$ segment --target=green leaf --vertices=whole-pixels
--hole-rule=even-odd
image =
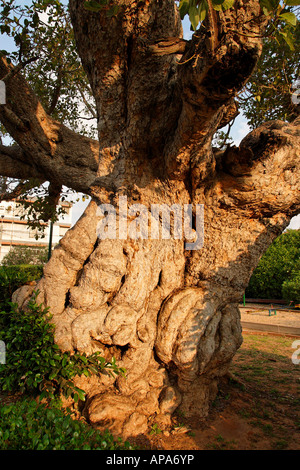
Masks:
[[[279,34],[281,34],[285,40],[288,45],[290,49],[290,50],[294,51],[294,38],[290,31],[280,31]]]
[[[5,415],[10,413],[12,408],[11,406],[6,406],[8,407],[4,408],[3,414]]]
[[[234,5],[235,1],[236,0],[213,0],[213,8],[217,11],[224,11],[229,9]]]
[[[287,6],[299,6],[300,4],[300,0],[286,0],[286,2],[285,2]]]
[[[182,21],[186,15],[189,11],[189,0],[180,0],[179,9],[180,14]]]
[[[202,0],[199,5],[199,10],[200,22],[204,21],[205,18],[207,14],[208,9],[208,5],[206,0]]]
[[[290,12],[286,12],[288,13],[284,13],[280,15],[279,14],[279,18],[283,19],[285,22],[290,24],[294,26],[296,26],[297,22],[297,19],[294,13]]]
[[[91,374],[90,373],[86,368],[85,370],[84,368],[83,373],[86,377],[89,377]]]
[[[229,9],[232,8],[235,2],[235,0],[225,0],[222,4],[222,8],[224,11]]]
[[[98,12],[103,8],[103,4],[101,4],[102,2],[101,3],[94,0],[90,0],[92,1],[86,1],[84,4],[84,8],[90,11],[94,12]]]
[[[80,355],[80,357],[81,361],[85,364],[87,364],[88,360],[87,362],[87,357],[83,355]]]
[[[192,27],[194,31],[196,30],[198,25],[200,21],[200,17],[198,8],[195,6],[191,6],[189,10],[189,17]]]
[[[114,6],[110,8],[107,12],[107,16],[110,18],[117,16],[117,15],[119,11],[119,7],[118,5],[114,5]]]
[[[85,400],[85,392],[83,390],[79,389],[77,390],[78,394],[80,400],[83,401]]]
[[[267,16],[268,16],[270,12],[274,10],[274,6],[272,4],[270,0],[260,0],[260,5],[263,10],[264,14]]]
[[[56,371],[52,371],[49,376],[49,380],[53,380],[57,375],[57,372]]]

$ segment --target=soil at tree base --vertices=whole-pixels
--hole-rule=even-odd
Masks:
[[[260,333],[243,332],[244,341],[234,359],[230,369],[231,377],[220,384],[218,396],[212,404],[209,416],[206,420],[188,420],[182,415],[175,413],[172,429],[168,432],[164,432],[154,425],[147,434],[128,440],[142,449],[161,450],[300,450],[300,365],[293,364],[291,357],[294,351],[292,345],[296,338]],[[0,404],[4,405],[21,398],[21,394],[17,393],[13,395],[0,394]]]
[[[230,371],[233,375],[231,379],[225,381],[220,385],[218,397],[212,405],[208,420],[186,420],[184,416],[176,415],[174,419],[174,425],[170,433],[165,433],[154,427],[150,431],[148,435],[137,438],[134,442],[147,449],[184,450],[300,450],[300,365],[293,364],[291,358],[293,352],[292,345],[296,338],[266,334],[255,334],[243,332],[244,342],[233,361]]]

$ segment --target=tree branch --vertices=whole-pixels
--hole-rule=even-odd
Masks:
[[[38,99],[20,73],[9,75],[11,68],[2,57],[0,61],[0,76],[10,77],[6,84],[6,105],[0,105],[0,120],[13,139],[17,142],[18,146],[8,147],[1,146],[1,155],[7,159],[1,158],[0,165],[3,175],[22,179],[31,177],[33,175],[44,181],[52,182],[58,185],[65,185],[78,191],[87,193],[97,177],[99,158],[99,143],[92,139],[77,134],[47,115]],[[113,187],[113,182],[106,178],[104,183],[105,187]],[[96,181],[101,185],[101,179]]]
[[[3,201],[1,200],[9,201],[14,199],[20,196],[24,190],[27,186],[27,182],[24,182],[22,181],[18,183],[14,189],[8,192],[7,191],[0,193],[0,200]]]
[[[84,118],[87,119],[95,119],[97,118],[97,114],[95,109],[93,107],[87,100],[85,97],[84,93],[79,83],[78,88],[78,90],[80,94],[85,105],[91,114],[92,117],[90,118]]]
[[[39,56],[35,56],[23,62],[22,60],[17,66],[16,66],[10,69],[9,71],[1,80],[6,83],[17,74],[27,65],[37,60]]]
[[[178,67],[178,94],[182,102],[181,112],[175,132],[168,141],[164,151],[168,177],[185,179],[187,167],[197,168],[206,166],[209,171],[214,166],[205,162],[211,162],[211,154],[208,149],[213,136],[218,128],[222,127],[238,114],[234,98],[243,87],[251,75],[258,60],[262,49],[262,33],[267,25],[267,20],[258,16],[260,6],[257,0],[241,1],[239,7],[220,12],[209,15],[200,28],[193,36],[180,62],[184,65]],[[255,38],[245,36],[245,22],[253,18],[253,29],[258,33]],[[202,171],[195,178],[195,186],[199,184],[198,177],[205,176]],[[230,26],[234,24],[235,34],[230,32]],[[201,152],[202,147],[206,147],[206,152]]]
[[[111,154],[110,163],[107,148],[113,148],[124,156],[129,154],[129,163],[135,160],[138,162],[143,154],[159,156],[162,167],[161,150],[161,136],[168,133],[168,126],[176,125],[177,114],[174,116],[173,108],[178,106],[177,101],[173,107],[174,88],[177,58],[174,54],[186,44],[182,39],[182,27],[178,10],[173,0],[166,0],[158,5],[157,1],[144,2],[116,0],[114,3],[119,6],[119,13],[113,21],[109,21],[104,10],[97,13],[85,10],[82,3],[76,0],[70,0],[70,12],[78,51],[91,86],[99,118],[98,125],[100,148],[100,165],[111,164],[116,160],[116,153]],[[157,51],[165,52],[166,46],[171,54],[151,53],[151,45],[155,45]],[[124,152],[120,151],[125,140],[127,148]],[[177,38],[175,47],[174,39],[170,42],[169,38]],[[164,47],[160,47],[164,41]]]
[[[250,217],[258,218],[267,217],[282,212],[291,217],[300,213],[300,192],[299,188],[300,166],[300,116],[292,124],[281,121],[273,121],[265,123],[257,129],[248,134],[242,141],[239,148],[233,147],[226,150],[220,159],[220,169],[218,180],[224,191],[223,203],[230,208],[239,207],[240,211],[248,213]]]
[[[24,153],[22,149],[17,145],[8,146],[0,145],[0,175],[5,177],[9,177],[19,179],[23,179],[36,178],[41,180],[41,183],[45,181],[43,174],[33,165],[28,162]]]
[[[62,65],[59,66],[59,67],[56,85],[55,86],[53,94],[49,108],[47,109],[47,113],[51,116],[54,111],[58,101],[60,94],[62,83]]]

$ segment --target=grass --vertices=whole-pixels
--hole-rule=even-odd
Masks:
[[[292,348],[293,338],[271,335],[259,335],[245,334],[243,346],[236,355],[230,371],[244,384],[247,395],[245,406],[237,411],[240,416],[258,432],[254,435],[269,440],[271,449],[300,448],[299,424],[300,408],[300,400],[299,396],[300,386],[300,366],[292,362]],[[298,447],[294,441],[298,440]]]
[[[272,449],[277,450],[300,449],[300,365],[293,364],[291,358],[293,351],[291,338],[267,335],[256,335],[244,334],[244,343],[233,360],[231,371],[238,381],[232,379],[229,384],[215,400],[214,407],[217,414],[220,405],[235,413],[252,428],[249,446],[254,449]],[[12,408],[0,398],[0,449],[112,449],[127,448],[131,444],[118,442],[109,434],[101,434],[80,423],[71,421],[70,415],[61,415],[62,411],[49,407],[37,409],[35,403],[28,404],[22,399]],[[213,450],[236,450],[242,448],[238,437],[233,439],[223,433],[215,434],[202,447]],[[162,430],[155,423],[149,433],[152,438],[163,438]],[[177,427],[186,421],[185,414],[177,410]],[[195,439],[196,430],[192,429],[186,436]]]
[[[207,450],[236,450],[236,446],[237,444],[235,440],[228,440],[224,438],[220,433],[219,435],[215,436],[214,441],[206,445]]]
[[[219,391],[211,406],[211,411],[207,420],[200,420],[189,418],[180,410],[176,410],[174,417],[177,426],[181,423],[191,430],[187,433],[178,435],[173,439],[158,433],[153,429],[150,436],[151,448],[157,444],[161,448],[172,449],[229,450],[300,450],[300,402],[299,398],[300,384],[300,365],[293,364],[292,360],[293,348],[293,338],[272,335],[244,333],[244,340],[230,367],[230,378],[219,385]]]

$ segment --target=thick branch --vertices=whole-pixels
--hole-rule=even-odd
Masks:
[[[100,149],[100,166],[109,166],[116,158],[116,152],[119,158],[125,159],[124,154],[129,155],[128,165],[134,160],[139,163],[144,156],[157,159],[155,166],[163,166],[162,153],[162,136],[168,134],[169,130],[176,125],[178,113],[173,111],[181,104],[174,98],[174,85],[176,78],[176,55],[161,55],[151,52],[149,46],[161,43],[164,38],[182,38],[182,27],[178,11],[174,0],[140,2],[136,0],[119,0],[113,3],[121,7],[116,18],[108,19],[105,10],[95,13],[85,10],[81,1],[70,0],[70,10],[78,51],[91,85],[99,117],[98,126]],[[110,154],[106,149],[116,149]],[[173,54],[175,48],[170,46]],[[178,39],[178,44],[183,42]]]
[[[226,150],[221,159],[218,183],[224,193],[222,197],[223,204],[234,210],[238,207],[240,211],[248,213],[250,217],[259,218],[272,216],[276,213],[281,212],[291,217],[297,215],[300,211],[300,191],[299,187],[300,171],[300,118],[290,124],[280,121],[272,121],[264,124],[244,138],[239,148],[234,147]]]
[[[97,175],[99,156],[99,145],[97,141],[79,135],[47,115],[41,104],[20,73],[12,74],[6,84],[6,97],[7,105],[0,105],[0,120],[18,145],[9,148],[1,146],[1,153],[5,158],[1,159],[2,175],[24,179],[32,176],[55,183],[55,185],[65,185],[78,191],[88,193]],[[9,76],[11,68],[2,58],[0,64],[0,76]],[[106,177],[105,187],[111,185]],[[99,178],[96,184],[101,185]]]
[[[250,77],[259,58],[261,51],[262,35],[268,21],[259,17],[260,7],[258,0],[246,0],[241,2],[234,8],[218,13],[217,17],[209,15],[199,30],[195,33],[182,58],[178,68],[178,89],[181,94],[182,104],[181,113],[174,133],[167,143],[165,150],[165,158],[168,173],[170,177],[185,178],[187,167],[206,166],[206,160],[210,161],[211,157],[209,151],[203,152],[199,151],[204,145],[208,148],[212,138],[217,129],[230,121],[237,113],[234,98]],[[245,22],[251,21],[252,28],[256,33],[255,38],[243,34],[245,30]],[[234,26],[235,35],[231,31],[230,25]]]
[[[20,179],[38,178],[42,183],[45,179],[42,173],[37,170],[35,166],[26,161],[26,157],[23,151],[20,147],[16,145],[8,146],[0,145],[0,175],[2,176]]]

